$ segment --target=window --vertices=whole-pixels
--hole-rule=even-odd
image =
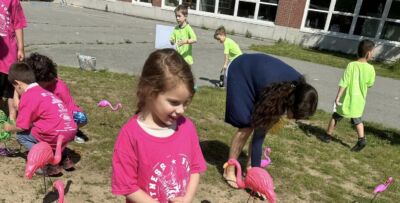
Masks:
[[[322,10],[326,10],[326,12],[329,8],[330,2],[330,0],[310,0],[310,9]]]
[[[359,15],[366,16],[375,17],[379,18],[382,17],[384,7],[385,7],[386,0],[363,0]]]
[[[132,0],[132,2],[136,2],[145,3],[152,3],[152,1],[150,0]]]
[[[393,0],[392,2],[388,16],[388,18],[399,19],[400,19],[400,0]]]
[[[165,0],[165,5],[168,6],[174,7],[178,6],[180,2],[178,1],[180,0]]]
[[[329,31],[336,32],[345,33],[349,33],[351,26],[353,18],[352,16],[347,16],[343,15],[333,14],[331,20],[329,30]]]
[[[189,5],[188,6],[189,8],[193,10],[197,9],[196,8],[197,0],[183,0],[182,3],[183,4]]]
[[[307,27],[319,29],[324,29],[325,24],[327,16],[327,14],[325,13],[310,11],[308,14],[306,24]]]
[[[200,11],[210,12],[214,13],[215,11],[215,0],[201,0],[200,7]]]
[[[384,39],[394,41],[400,41],[400,23],[390,22],[386,22],[383,28],[382,34],[381,35],[381,39]]]
[[[254,18],[254,14],[256,5],[255,3],[249,2],[239,1],[239,4],[237,16],[241,17],[250,18]]]
[[[259,7],[258,18],[260,20],[262,20],[274,22],[275,20],[276,15],[277,11],[277,7],[278,1],[276,0],[261,0]]]
[[[334,32],[352,35],[363,36],[378,39],[382,39],[394,41],[400,41],[400,0],[308,0],[308,6],[306,9],[306,15],[303,24],[304,29],[318,30]]]
[[[236,0],[219,0],[218,13],[221,14],[229,15],[233,16],[234,14],[234,12]]]
[[[164,0],[163,6],[174,7],[178,5],[183,3],[187,3],[192,11],[193,10],[202,12],[213,13],[217,15],[227,15],[231,16],[257,20],[262,21],[266,21],[273,22],[275,21],[279,0]]]
[[[354,12],[357,1],[358,0],[337,0],[334,9],[334,11],[344,12],[348,13],[352,13]]]
[[[383,39],[394,41],[400,41],[400,0],[393,0],[385,23],[382,30],[382,34],[381,34],[380,38]]]

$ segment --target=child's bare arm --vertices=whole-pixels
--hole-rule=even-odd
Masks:
[[[189,183],[184,197],[178,197],[171,200],[172,203],[188,203],[192,202],[196,192],[200,179],[200,174],[198,173],[193,173],[195,174],[191,174]]]
[[[139,190],[126,196],[126,199],[130,201],[130,202],[141,203],[157,203],[159,202],[153,199],[146,193],[143,190],[139,189]]]
[[[13,133],[21,132],[24,130],[15,126],[17,125],[13,125],[6,123],[5,123],[3,127],[4,130],[8,132]]]
[[[228,59],[228,54],[224,54],[224,63],[223,68],[226,69],[228,65],[229,60]]]
[[[14,90],[14,95],[13,100],[14,104],[13,104],[16,109],[18,109],[20,101],[19,95],[18,94],[16,90]]]
[[[18,61],[22,61],[23,60],[25,56],[24,49],[24,40],[23,31],[22,29],[19,29],[15,30],[15,32],[17,41],[17,45],[18,49],[17,56]]]
[[[341,97],[343,93],[346,88],[344,87],[339,86],[339,88],[335,101],[336,105],[340,106],[341,105],[340,100]]]

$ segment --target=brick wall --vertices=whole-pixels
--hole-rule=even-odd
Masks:
[[[288,27],[296,28],[300,28],[301,26],[302,19],[304,14],[304,8],[307,0],[280,0],[279,2],[275,23],[277,25]]]

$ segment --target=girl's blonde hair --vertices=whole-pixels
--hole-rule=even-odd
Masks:
[[[142,72],[139,81],[136,94],[138,99],[136,113],[141,112],[145,105],[147,99],[151,96],[156,96],[161,93],[169,90],[173,88],[180,83],[184,84],[191,94],[191,97],[193,97],[195,93],[194,86],[194,78],[190,66],[176,50],[167,48],[169,49],[163,49],[157,50],[151,53],[144,64]]]

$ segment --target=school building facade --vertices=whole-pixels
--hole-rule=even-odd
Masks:
[[[228,33],[243,34],[261,38],[286,41],[304,46],[355,54],[359,40],[366,38],[371,39],[378,45],[374,55],[379,59],[395,60],[400,58],[400,0],[67,0],[68,3],[80,6],[141,17],[171,22],[175,22],[173,11],[177,5],[184,3],[190,6],[188,21],[194,26],[211,29],[224,25]]]

